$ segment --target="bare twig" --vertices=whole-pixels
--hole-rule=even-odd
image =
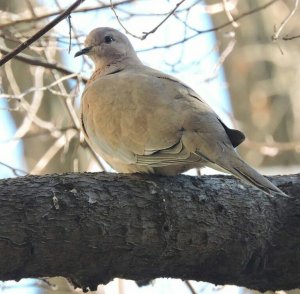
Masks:
[[[191,284],[190,281],[186,280],[184,281],[187,286],[191,292],[193,294],[197,294],[197,293]]]
[[[0,61],[0,66],[1,66],[11,59],[13,58],[19,53],[25,49],[30,45],[37,40],[51,29],[70,14],[73,10],[83,2],[86,0],[77,0],[67,9],[52,21],[51,22],[36,33],[30,38],[26,41],[21,44],[11,52],[5,55]]]
[[[28,18],[20,19],[3,24],[0,24],[0,30],[7,27],[17,25],[23,23],[34,22],[42,20],[46,18],[55,16],[61,14],[62,11],[61,10],[53,12],[49,13],[48,13],[32,18]],[[97,6],[85,8],[78,9],[73,11],[72,13],[83,13],[91,11],[105,9],[110,7],[110,4],[108,4],[101,6]],[[136,0],[125,0],[118,2],[114,3],[114,6],[131,3],[132,2]]]
[[[48,164],[57,153],[60,149],[62,149],[67,142],[67,136],[69,141],[78,134],[78,130],[69,129],[65,134],[57,139],[54,143],[44,154],[32,169],[30,173],[31,174],[39,174]]]
[[[265,4],[256,8],[245,12],[223,24],[207,30],[198,31],[199,34],[207,33],[220,30],[230,25],[232,25],[233,22],[236,22],[241,19],[245,17],[258,12],[265,9],[273,4],[279,0],[273,0],[269,2],[268,2]]]
[[[112,1],[113,0],[110,0],[110,6],[112,10],[115,15],[116,18],[118,22],[125,31],[126,33],[135,38],[143,40],[142,39],[142,37],[140,37],[128,31],[121,21],[114,7],[114,5]]]
[[[25,91],[17,95],[0,94],[0,98],[13,99],[17,99],[17,101],[21,101],[22,98],[31,93],[38,91],[42,91],[49,90],[53,87],[62,82],[66,80],[71,79],[75,76],[78,76],[75,73],[70,75],[64,76],[48,85],[43,86],[39,87],[36,86],[32,87]]]
[[[290,36],[287,35],[285,36],[281,39],[285,41],[294,40],[292,39],[300,38],[300,35]]]
[[[55,138],[57,138],[61,136],[61,133],[63,133],[71,129],[76,130],[77,130],[75,126],[67,126],[69,127],[59,128],[51,131],[47,129],[39,132],[29,133],[26,134],[26,135],[19,137],[14,136],[13,138],[8,139],[4,140],[0,140],[0,143],[7,143],[12,141],[16,141],[20,140],[29,139],[41,136],[45,136],[45,135],[49,136],[49,135]]]
[[[28,7],[30,12],[32,16],[36,16],[33,5],[32,4],[30,0],[26,0],[27,7]]]
[[[0,165],[4,166],[12,171],[15,176],[20,176],[20,173],[24,174],[22,175],[27,175],[29,174],[25,171],[17,168],[15,168],[2,162],[0,162]]]
[[[51,122],[44,120],[40,117],[39,118],[38,112],[42,103],[43,99],[43,91],[38,90],[33,92],[33,96],[29,103],[23,99],[20,106],[26,111],[26,115],[20,125],[15,134],[16,137],[25,135],[30,129],[32,124],[33,123],[40,128],[44,129],[53,130],[55,129],[55,125]],[[34,77],[33,83],[34,82],[33,86],[39,88],[43,86],[44,81],[43,76],[44,78],[45,69],[41,67],[36,67]]]
[[[294,5],[294,7],[290,12],[285,18],[280,25],[278,29],[274,28],[274,33],[272,37],[273,42],[274,41],[278,40],[279,37],[282,31],[288,22],[292,17],[295,13],[298,8],[299,2],[299,0],[295,0]]]
[[[183,1],[178,2],[175,6],[165,18],[154,28],[151,31],[147,32],[143,32],[142,40],[146,39],[146,37],[150,34],[155,33],[160,26],[165,22],[166,22],[169,17],[174,14],[174,13],[177,9],[185,0],[181,0]]]
[[[155,47],[139,50],[139,52],[144,52],[152,50],[168,48],[181,44],[194,38],[201,34],[213,32],[218,31],[232,24],[233,21],[235,22],[250,15],[258,12],[265,9],[273,4],[279,0],[273,0],[263,5],[249,11],[247,11],[232,19],[234,20],[230,21],[226,22],[225,23],[219,26],[214,27],[210,29],[204,30],[198,30],[195,28],[189,27],[197,33],[176,42],[171,43],[161,46],[153,46]]]
[[[229,5],[228,0],[222,0],[224,8],[224,10],[226,14],[226,15],[231,22],[232,22],[232,26],[235,28],[236,28],[240,25],[235,21],[234,20],[234,19],[229,8]]]
[[[217,14],[223,11],[224,11],[224,5],[221,3],[208,4],[204,4],[203,1],[195,0],[192,4],[187,7],[180,9],[176,10],[177,15],[178,14],[189,11],[192,8],[201,2],[201,6],[197,8],[199,9],[199,13],[203,13],[210,14],[210,15]],[[165,16],[169,14],[169,12],[164,12],[162,13],[158,12],[154,13],[140,12],[134,12],[134,13],[123,8],[117,7],[117,3],[114,3],[115,10],[117,10],[123,13],[127,14],[127,18],[134,17],[134,16],[139,17],[156,17]],[[227,8],[230,10],[234,9],[238,0],[232,0],[228,3]],[[1,24],[0,27],[1,29]]]
[[[67,18],[68,19],[69,29],[69,44],[68,53],[70,54],[71,49],[71,45],[72,31],[71,16],[70,14]]]
[[[213,71],[213,73],[209,78],[205,79],[205,82],[208,82],[215,78],[217,76],[218,72],[222,66],[226,59],[230,54],[233,50],[236,43],[235,34],[234,32],[231,32],[229,36],[231,39],[224,50],[223,51],[220,55],[219,60],[215,67]]]
[[[63,101],[66,107],[66,109],[76,129],[77,129],[79,138],[81,137],[80,129],[81,129],[80,121],[74,108],[71,97],[72,95],[67,93],[67,92],[64,86],[60,81],[59,83],[57,83],[61,93],[66,97]],[[105,170],[101,162],[88,142],[87,141],[87,145],[91,153],[101,169]],[[54,69],[52,72],[55,79],[59,81],[62,80],[60,79],[58,74]],[[46,57],[48,60],[47,56],[47,52],[45,52],[46,53]],[[66,132],[67,136],[68,132]],[[82,142],[82,140],[79,141]]]
[[[188,41],[198,36],[200,34],[198,33],[195,34],[188,37],[186,37],[178,41],[164,45],[158,46],[152,46],[154,47],[139,50],[136,52],[145,52],[160,49],[166,49],[174,46],[179,45]]]
[[[138,36],[133,34],[129,31],[126,28],[122,23],[119,17],[114,8],[114,4],[113,4],[112,0],[110,0],[111,5],[111,9],[112,9],[115,15],[118,22],[125,31],[125,32],[133,37],[141,40],[145,40],[149,34],[155,33],[160,26],[167,21],[167,20],[170,16],[174,14],[174,13],[183,2],[185,2],[185,0],[182,0],[175,5],[175,6],[160,23],[150,31],[148,32],[143,32],[143,34],[142,36]]]
[[[31,65],[40,66],[50,69],[54,69],[64,74],[68,75],[72,75],[71,79],[78,79],[78,75],[74,75],[75,73],[66,68],[61,65],[53,63],[51,63],[38,59],[32,57],[21,53],[13,57],[16,59],[23,62]],[[4,53],[4,54],[9,52],[5,49],[0,47],[0,52]],[[84,77],[81,77],[82,81],[85,83],[86,83],[88,79]]]

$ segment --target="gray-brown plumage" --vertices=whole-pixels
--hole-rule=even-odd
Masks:
[[[84,49],[78,52],[75,56],[86,54],[94,61],[96,68],[82,96],[81,111],[82,126],[85,136],[97,153],[102,156],[117,172],[132,173],[137,172],[167,175],[175,175],[195,167],[207,166],[220,168],[255,186],[269,194],[285,194],[265,178],[245,163],[236,152],[234,148],[244,140],[244,135],[239,131],[227,128],[217,115],[213,111],[191,88],[173,77],[146,66],[139,60],[131,44],[125,35],[111,28],[96,28],[87,36]]]

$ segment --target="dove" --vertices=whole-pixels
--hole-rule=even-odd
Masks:
[[[287,196],[281,190],[243,161],[234,148],[244,141],[245,137],[243,133],[237,130],[227,127],[206,102],[190,87],[176,78],[147,66],[141,62],[128,38],[122,33],[112,28],[106,27],[100,27],[91,31],[86,38],[83,49],[76,53],[75,57],[85,54],[91,58],[95,65],[95,70],[88,82],[82,95],[81,106],[81,124],[85,138],[95,151],[99,155],[115,170],[122,173],[145,173],[172,176],[182,173],[190,169],[207,166],[227,172],[270,195],[278,194]]]

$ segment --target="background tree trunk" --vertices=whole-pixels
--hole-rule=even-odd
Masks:
[[[233,284],[263,291],[267,290],[292,289],[300,286],[299,270],[300,266],[300,197],[300,175],[273,177],[272,181],[293,198],[269,197],[229,176],[205,176],[198,178],[185,176],[171,177],[160,177],[141,175],[128,175],[103,173],[97,174],[86,173],[42,176],[30,176],[0,181],[0,199],[1,215],[0,238],[0,280],[8,280],[28,277],[59,276],[68,277],[74,284],[83,288],[95,289],[99,283],[106,283],[115,277],[138,280],[162,277],[169,277],[207,281],[217,284]]]
[[[275,24],[277,28],[294,6],[294,1],[278,1],[261,12],[237,21],[241,25],[237,28],[227,27],[217,32],[217,39],[222,41],[220,50],[222,51],[228,42],[228,37],[224,34],[234,30],[237,41],[234,49],[223,64],[230,94],[234,116],[238,128],[244,131],[248,140],[238,148],[242,157],[253,166],[294,166],[299,165],[300,161],[299,153],[295,152],[300,140],[300,134],[299,130],[300,120],[297,110],[300,106],[299,91],[299,82],[300,68],[298,62],[299,43],[280,40],[276,43],[271,41]],[[233,17],[252,10],[269,1],[254,0],[252,1],[239,1],[238,10],[232,11]],[[287,34],[294,35],[299,27],[300,21],[299,17],[294,17],[289,22],[282,34],[283,37]],[[228,21],[228,17],[224,13],[211,16],[215,27]],[[289,142],[289,144],[279,144]],[[206,1],[209,3],[214,1]]]

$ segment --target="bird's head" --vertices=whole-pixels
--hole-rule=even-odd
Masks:
[[[93,61],[97,68],[110,65],[118,62],[135,61],[139,61],[135,51],[132,46],[130,42],[126,36],[120,32],[114,29],[106,27],[98,28],[91,31],[88,35],[86,39],[84,44],[84,48],[75,54],[75,57],[79,56],[84,54],[89,56]]]

